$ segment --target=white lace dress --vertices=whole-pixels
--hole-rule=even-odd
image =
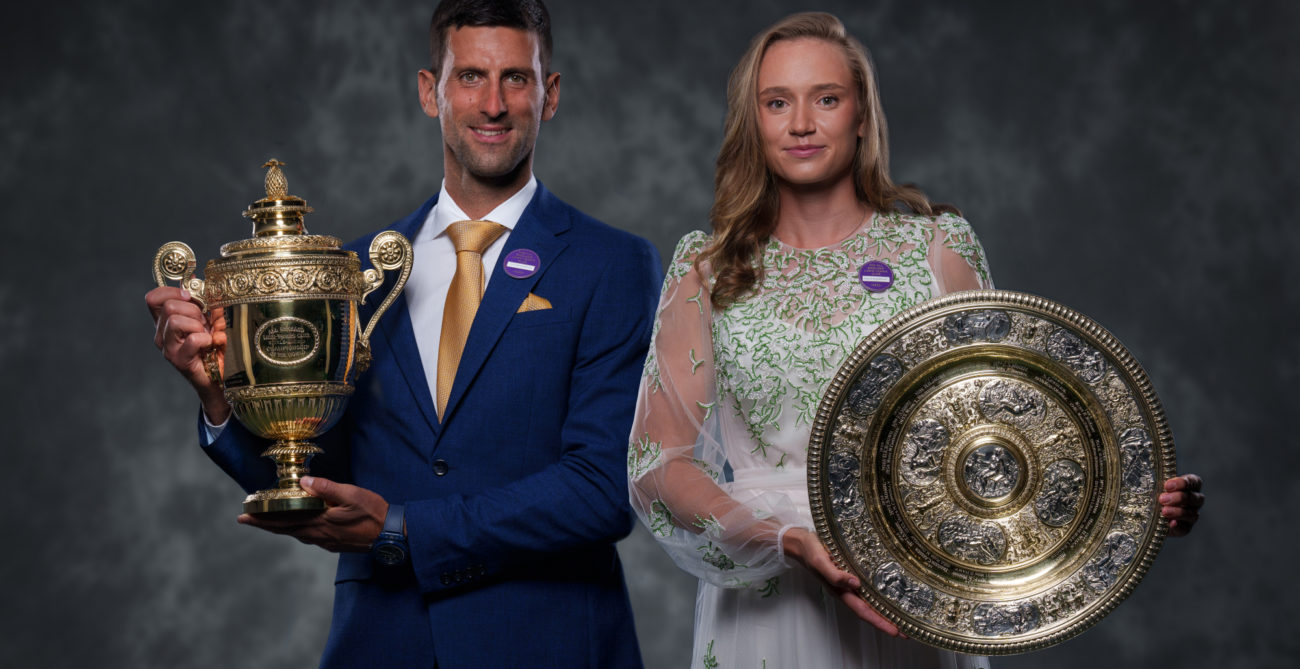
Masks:
[[[788,563],[778,550],[780,534],[789,527],[813,528],[806,487],[806,449],[820,397],[844,358],[876,327],[900,311],[960,287],[992,287],[983,252],[967,221],[951,215],[927,217],[880,213],[869,218],[859,231],[834,247],[799,250],[772,239],[762,252],[764,276],[753,294],[723,310],[713,310],[709,296],[713,278],[692,265],[710,238],[698,231],[681,239],[668,271],[639,398],[628,461],[631,501],[642,520],[678,566],[700,578],[691,666],[765,669],[891,667],[987,667],[987,659],[939,651],[914,641],[892,639],[861,622],[802,566]],[[867,292],[858,281],[859,268],[870,259],[886,262],[894,273],[893,285],[884,292]]]

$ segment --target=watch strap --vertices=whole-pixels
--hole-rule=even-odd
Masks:
[[[407,539],[403,531],[404,519],[404,506],[400,504],[391,504],[386,515],[383,528],[371,547],[371,555],[376,564],[383,570],[392,570],[407,563],[409,550]]]
[[[390,504],[386,515],[382,533],[392,533],[404,536],[404,505],[400,504]]]

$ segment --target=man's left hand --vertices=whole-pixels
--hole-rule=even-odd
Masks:
[[[300,484],[303,489],[326,502],[327,508],[322,513],[304,518],[284,519],[271,519],[245,514],[239,516],[238,521],[270,532],[292,536],[304,543],[316,545],[332,552],[367,552],[382,530],[389,505],[379,494],[353,485],[334,482],[323,478],[307,476],[302,478]]]
[[[1204,495],[1200,492],[1202,485],[1202,479],[1196,474],[1187,474],[1171,478],[1164,482],[1164,492],[1160,494],[1161,516],[1169,521],[1169,536],[1177,537],[1186,535],[1192,528],[1199,516],[1199,511],[1205,500]]]

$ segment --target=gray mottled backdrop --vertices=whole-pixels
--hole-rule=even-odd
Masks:
[[[426,63],[427,2],[24,2],[0,20],[0,217],[7,242],[0,253],[0,364],[3,375],[3,530],[0,667],[273,667],[314,665],[328,627],[334,559],[321,551],[234,524],[241,494],[195,447],[193,395],[155,352],[144,302],[153,251],[167,240],[186,239],[204,259],[249,230],[238,212],[260,195],[263,160],[285,159],[292,191],[311,201],[313,229],[349,239],[408,213],[436,189],[441,171],[438,128],[417,108],[415,72]],[[1289,2],[822,2],[874,50],[892,133],[895,175],[961,207],[981,235],[1000,287],[1035,292],[1064,302],[1106,324],[1143,361],[1164,401],[1177,439],[1181,468],[1204,474],[1211,506],[1193,537],[1168,544],[1139,590],[1095,629],[1064,645],[997,665],[1288,667],[1300,653],[1296,634],[1295,538],[1290,501],[1296,497],[1297,251],[1299,9]],[[556,68],[563,73],[560,113],[543,128],[536,172],[556,193],[593,215],[652,239],[666,257],[680,234],[705,225],[728,71],[752,34],[801,5],[792,1],[642,3],[642,8],[554,0]],[[694,589],[640,529],[622,544],[646,660],[653,668],[686,666]]]

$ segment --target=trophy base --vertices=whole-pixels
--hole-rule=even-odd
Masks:
[[[307,461],[323,451],[311,442],[297,439],[278,439],[261,454],[276,461],[277,487],[260,490],[246,497],[243,506],[244,512],[265,517],[280,516],[288,518],[295,516],[316,514],[325,510],[327,504],[300,487],[301,478],[308,474]]]
[[[296,491],[281,489],[272,489],[258,492],[248,496],[243,503],[243,512],[255,515],[313,515],[324,511],[326,507],[325,501],[308,495],[292,494]]]

